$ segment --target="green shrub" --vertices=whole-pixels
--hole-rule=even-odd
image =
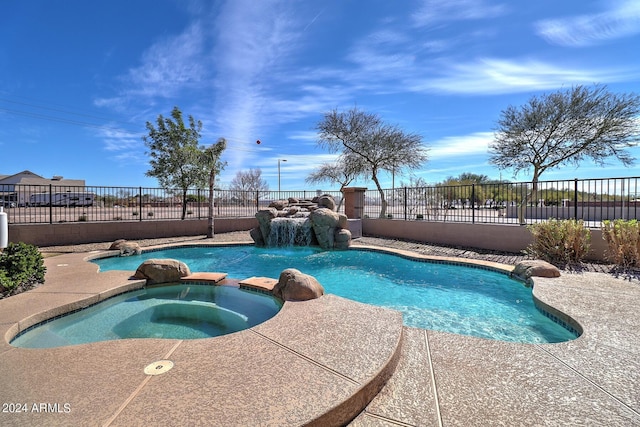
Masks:
[[[0,284],[3,291],[12,289],[18,286],[44,282],[44,277],[46,269],[42,255],[35,246],[20,242],[18,243],[10,243],[0,255]]]
[[[624,220],[619,219],[612,221],[603,221],[602,226],[602,235],[608,246],[605,255],[608,260],[624,268],[640,266],[640,223],[636,220]]]
[[[85,214],[83,214],[79,216],[78,219],[79,222],[87,222],[88,220],[88,216]]]
[[[557,220],[552,218],[547,221],[530,225],[527,227],[532,234],[534,239],[533,243],[528,246],[525,251],[529,255],[547,261],[554,264],[566,264],[574,262],[581,262],[588,253],[590,249],[590,242],[591,234],[585,226],[583,220]]]

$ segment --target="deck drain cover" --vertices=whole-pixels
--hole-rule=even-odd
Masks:
[[[174,365],[172,361],[168,360],[161,360],[152,363],[145,367],[144,373],[148,375],[159,375],[165,373],[171,369]]]

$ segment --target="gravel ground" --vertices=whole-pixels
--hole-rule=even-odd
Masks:
[[[385,247],[407,250],[426,255],[432,255],[484,260],[513,265],[528,257],[522,254],[480,250],[475,248],[450,247],[428,244],[420,242],[390,239],[371,236],[365,236],[353,240],[352,245],[367,245]],[[209,240],[205,235],[197,236],[190,236],[156,239],[135,240],[141,247],[188,242],[206,242],[219,243],[245,241],[250,242],[252,241],[248,231],[233,232],[217,234]],[[590,263],[580,263],[582,264],[560,267],[566,273],[578,273],[586,271],[608,274],[634,281],[640,281],[640,270],[622,271],[614,265],[610,264]],[[44,256],[52,256],[57,253],[86,252],[108,249],[112,242],[97,243],[62,246],[41,247],[40,249]]]

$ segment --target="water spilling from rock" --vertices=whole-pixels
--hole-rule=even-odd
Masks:
[[[312,225],[308,217],[300,218],[275,218],[271,220],[270,232],[268,237],[267,246],[271,247],[294,246],[310,246],[312,242]]]

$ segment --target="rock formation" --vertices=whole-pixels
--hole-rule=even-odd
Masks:
[[[189,267],[183,262],[172,259],[150,259],[143,262],[137,269],[133,277],[137,279],[146,279],[148,284],[170,283],[179,281],[181,277],[187,276],[191,274]]]
[[[513,271],[514,275],[528,279],[531,277],[542,277],[551,278],[560,277],[560,272],[557,267],[543,260],[523,260],[516,265]]]
[[[304,301],[317,298],[324,294],[324,289],[320,283],[312,276],[303,273],[296,269],[290,268],[281,272],[279,279],[273,289],[273,295],[285,301]]]
[[[322,249],[347,249],[351,243],[351,234],[348,228],[347,216],[336,212],[336,203],[331,195],[322,195],[310,201],[294,199],[273,201],[268,208],[263,209],[255,214],[259,225],[249,233],[257,246],[315,245],[319,245]]]
[[[124,256],[137,255],[141,254],[142,251],[138,243],[134,242],[130,242],[123,239],[119,239],[114,241],[109,248],[109,250],[119,250],[119,256]]]

